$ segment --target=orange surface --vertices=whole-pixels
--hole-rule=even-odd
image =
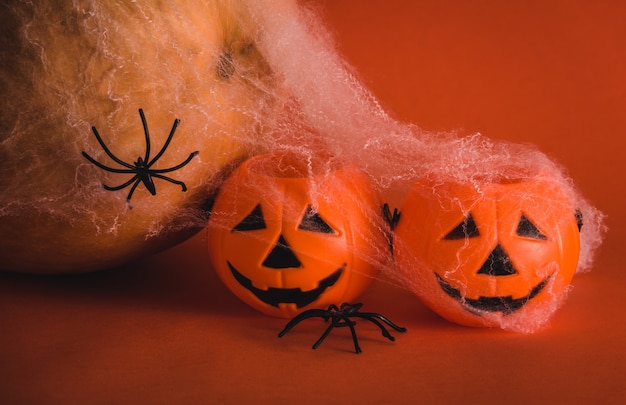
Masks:
[[[479,131],[492,138],[535,144],[564,165],[585,195],[607,214],[610,230],[592,272],[574,277],[572,294],[547,329],[532,335],[460,327],[438,318],[404,290],[379,281],[362,298],[366,309],[383,313],[409,330],[393,343],[382,338],[376,328],[361,322],[357,327],[364,353],[355,356],[348,330],[335,330],[316,352],[309,348],[325,328],[321,321],[304,322],[280,340],[276,337],[286,320],[268,318],[247,307],[226,290],[209,267],[204,233],[173,249],[124,268],[82,276],[41,277],[0,273],[0,403],[269,403],[384,403],[626,403],[626,270],[622,262],[626,216],[623,212],[626,130],[626,7],[620,1],[473,1],[329,0],[318,3],[341,52],[385,107],[398,118],[432,130]]]

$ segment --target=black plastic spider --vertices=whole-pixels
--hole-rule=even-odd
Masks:
[[[335,327],[349,327],[351,331],[356,353],[361,353],[362,351],[359,345],[355,329],[356,322],[349,318],[360,318],[365,319],[373,323],[379,327],[383,336],[392,341],[395,341],[395,337],[390,334],[383,324],[383,322],[398,332],[406,332],[406,328],[398,326],[380,314],[371,312],[358,312],[363,304],[359,303],[354,304],[344,303],[339,307],[332,304],[325,310],[317,309],[313,309],[305,311],[293,318],[277,336],[282,337],[300,322],[306,319],[314,317],[320,317],[326,321],[330,320],[331,323],[323,334],[315,343],[311,348],[315,349],[319,346]]]
[[[139,183],[143,183],[146,188],[152,195],[156,195],[156,188],[152,177],[158,178],[181,186],[183,192],[188,191],[185,183],[163,175],[163,174],[177,170],[185,166],[199,153],[198,151],[192,152],[186,160],[179,164],[167,169],[152,169],[151,167],[159,160],[166,150],[172,139],[180,120],[175,119],[167,140],[161,149],[154,158],[150,159],[150,137],[146,119],[143,110],[139,108],[139,112],[143,126],[146,143],[146,149],[144,157],[138,157],[137,161],[132,164],[127,163],[116,157],[108,148],[103,141],[95,126],[91,128],[97,140],[106,154],[117,163],[125,167],[127,169],[115,168],[109,167],[99,162],[83,151],[82,155],[90,162],[103,170],[115,173],[122,173],[135,174],[128,181],[118,186],[112,186],[102,185],[106,190],[113,191],[119,190],[133,184],[128,195],[126,200],[130,207],[130,200]]]
[[[384,203],[382,209],[382,213],[384,218],[389,225],[390,229],[389,228],[390,232],[388,236],[390,250],[393,255],[393,237],[395,229],[399,222],[401,218],[401,211],[400,213],[396,207],[392,214],[390,207],[388,203]]]

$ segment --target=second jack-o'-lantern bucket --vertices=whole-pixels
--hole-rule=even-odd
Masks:
[[[388,248],[384,227],[377,221],[380,204],[368,176],[350,164],[317,154],[313,157],[297,153],[277,151],[249,159],[236,169],[224,183],[213,206],[208,226],[208,242],[211,261],[220,278],[235,295],[254,308],[266,314],[279,317],[290,317],[307,309],[318,308],[353,300],[367,288],[380,269],[376,262]]]
[[[401,209],[401,219],[395,230],[393,251],[399,275],[411,290],[432,309],[444,318],[463,325],[497,327],[517,331],[534,331],[548,319],[561,302],[576,271],[580,247],[579,231],[583,220],[556,182],[542,176],[524,178],[508,178],[492,181],[456,182],[420,181],[411,189]]]

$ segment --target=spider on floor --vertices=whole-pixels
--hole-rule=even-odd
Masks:
[[[354,304],[344,303],[339,307],[332,303],[326,310],[318,309],[313,309],[305,311],[293,318],[277,336],[282,337],[300,322],[306,319],[314,317],[320,317],[325,321],[331,320],[331,323],[322,335],[311,348],[315,349],[319,346],[335,327],[349,327],[352,335],[356,353],[361,353],[362,351],[359,345],[355,329],[356,322],[349,318],[360,318],[365,319],[373,323],[380,328],[383,336],[392,341],[395,341],[395,337],[390,334],[383,324],[384,323],[391,327],[395,330],[401,332],[406,332],[406,328],[398,326],[380,314],[372,312],[358,312],[363,304],[359,303]]]
[[[125,168],[115,168],[107,166],[97,161],[84,151],[81,153],[87,160],[101,169],[114,173],[121,173],[134,174],[129,180],[118,186],[109,186],[103,183],[104,189],[111,191],[117,191],[132,185],[126,199],[129,208],[132,208],[130,201],[138,185],[142,183],[152,195],[156,195],[156,189],[153,178],[158,178],[181,186],[183,192],[187,192],[187,187],[184,182],[174,179],[163,174],[175,171],[187,165],[200,151],[195,151],[190,154],[186,160],[179,164],[169,168],[163,169],[152,169],[152,167],[162,156],[168,147],[180,122],[180,119],[175,119],[167,139],[160,151],[151,160],[150,155],[150,137],[147,122],[143,110],[139,108],[139,113],[142,123],[145,136],[146,148],[144,157],[138,157],[137,161],[132,164],[123,161],[114,155],[107,147],[94,125],[92,130],[98,142],[106,154],[113,160]]]

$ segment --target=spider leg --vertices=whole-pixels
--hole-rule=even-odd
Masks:
[[[167,139],[161,149],[153,159],[149,161],[148,166],[149,167],[159,159],[163,154],[166,150],[170,143],[178,126],[180,122],[180,119],[175,119]],[[148,139],[147,124],[144,127],[147,139]],[[147,152],[145,161],[148,162],[149,155]],[[140,109],[140,114],[143,114],[141,110]],[[142,120],[146,120],[143,117]]]
[[[134,192],[141,181],[138,179],[137,179],[131,188],[128,195],[126,199],[127,205],[128,203],[129,208],[132,208],[131,204],[130,206],[130,201]]]
[[[393,212],[392,214],[388,203],[384,203],[382,209],[383,216],[384,218],[390,226],[390,231],[394,231],[396,226],[397,226],[401,218],[401,212],[396,208],[395,207]]]
[[[355,348],[355,352],[358,354],[362,352],[362,351],[359,345],[357,335],[354,326],[356,322],[349,320],[347,316],[342,316],[346,323],[341,326],[348,326],[350,329],[354,344]]]
[[[128,186],[132,183],[137,180],[138,176],[136,175],[135,175],[128,181],[118,186],[114,186],[112,187],[105,184],[102,184],[103,188],[104,188],[109,191],[116,191],[124,188]]]
[[[390,333],[381,322],[380,323],[377,319],[365,316],[361,316],[357,314],[356,315],[352,315],[369,321],[373,323],[381,329],[382,335],[391,341],[395,341],[395,337],[392,335]]]
[[[146,143],[146,150],[144,158],[144,162],[148,162],[148,161],[150,154],[150,138],[147,121],[144,114],[143,110],[140,108],[139,110],[139,114],[141,119],[145,137]]]
[[[388,203],[384,203],[382,210],[382,214],[386,221],[389,225],[389,231],[390,231],[388,235],[389,247],[393,256],[394,236],[394,232],[401,218],[401,213],[396,207],[392,214]]]
[[[187,191],[187,188],[184,182],[172,179],[172,178],[164,176],[157,174],[151,174],[152,177],[161,178],[159,179],[165,180],[172,183],[179,185],[182,187],[182,191],[185,192]]]
[[[166,169],[159,169],[151,170],[152,173],[165,173],[174,171],[179,169],[183,167],[189,163],[195,156],[199,154],[199,150],[191,153],[187,159],[181,163],[173,167]],[[150,163],[150,166],[154,161]]]
[[[313,344],[312,348],[315,349],[321,344],[330,333],[335,326],[336,326],[334,322],[333,321],[328,327],[319,339]]]
[[[374,318],[378,319],[382,321],[386,324],[391,327],[395,330],[399,332],[405,332],[408,330],[405,328],[397,325],[382,315],[377,313],[371,312],[359,312],[361,313],[354,314],[352,315],[362,318],[366,319],[371,320],[370,318]]]
[[[85,158],[93,164],[102,169],[106,171],[117,173],[135,173],[136,171],[137,170],[129,169],[122,169],[112,168],[105,165],[97,161],[85,152],[83,150],[82,154]],[[134,168],[134,166],[124,164],[125,166]]]
[[[287,323],[283,330],[279,333],[278,337],[282,337],[294,327],[303,320],[315,317],[323,317],[327,311],[318,309],[312,309],[303,312],[299,314]]]
[[[94,134],[98,142],[104,151],[108,156],[119,164],[123,166],[127,167],[134,170],[134,166],[123,161],[115,156],[108,148],[105,144],[97,130],[95,126],[92,126],[92,131]],[[85,155],[84,151],[82,155]]]

